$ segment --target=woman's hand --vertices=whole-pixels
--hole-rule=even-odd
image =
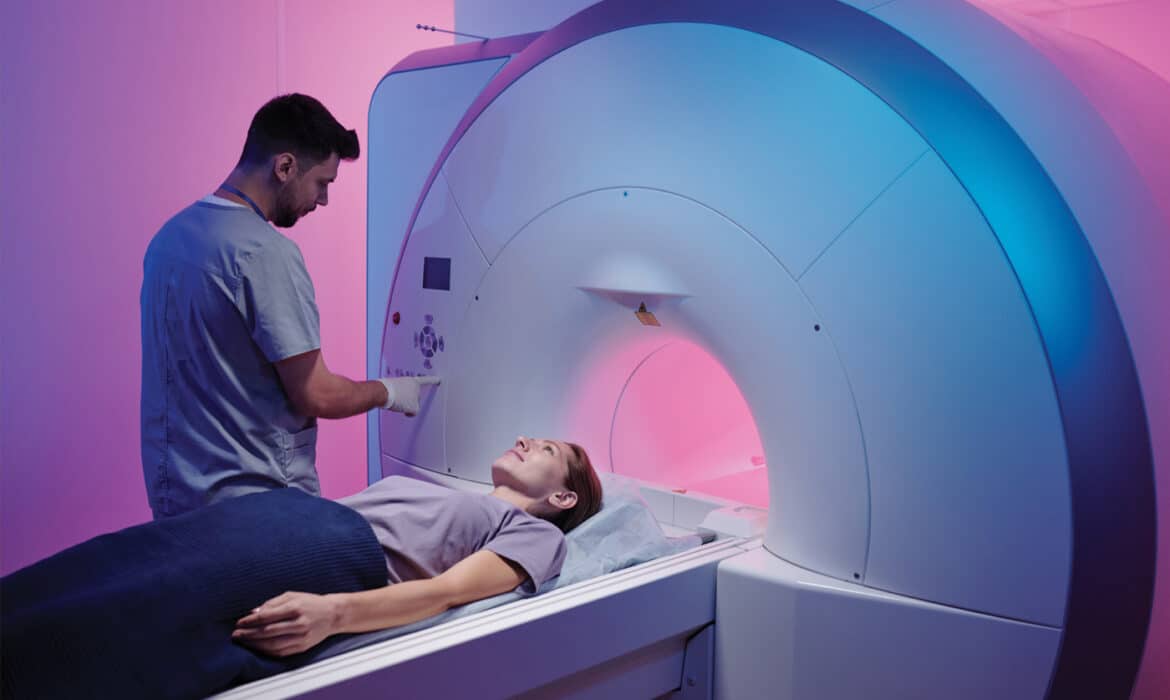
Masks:
[[[254,650],[273,656],[287,656],[305,651],[336,632],[340,618],[340,611],[337,597],[297,592],[288,592],[267,601],[237,622],[231,639]]]

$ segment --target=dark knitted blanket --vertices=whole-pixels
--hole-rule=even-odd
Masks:
[[[300,665],[301,658],[271,659],[233,643],[229,637],[236,620],[264,601],[289,590],[319,593],[358,591],[387,585],[387,573],[382,551],[368,523],[349,507],[288,489],[234,498],[181,516],[137,526],[95,538],[0,579],[0,670],[3,698],[198,698]]]

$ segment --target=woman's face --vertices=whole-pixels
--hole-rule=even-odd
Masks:
[[[532,498],[542,499],[553,493],[564,490],[568,474],[568,464],[569,446],[562,441],[531,438],[519,436],[513,446],[492,463],[492,482],[497,486],[508,486]]]

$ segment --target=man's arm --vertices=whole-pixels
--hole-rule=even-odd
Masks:
[[[326,595],[289,592],[268,601],[238,622],[232,638],[247,646],[273,656],[285,656],[305,651],[333,634],[363,632],[403,625],[440,613],[452,607],[510,591],[527,579],[527,574],[517,565],[489,550],[479,550],[435,578],[404,582],[369,591]]]
[[[385,405],[388,398],[387,388],[377,380],[357,382],[331,372],[325,364],[321,351],[317,349],[279,361],[275,364],[286,393],[297,412],[303,415],[332,419],[353,416]]]

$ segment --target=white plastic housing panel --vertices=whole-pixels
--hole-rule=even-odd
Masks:
[[[981,700],[1035,700],[1044,697],[1061,636],[1058,629],[986,616],[875,591],[811,573],[758,549],[727,559],[720,563],[716,591],[716,698],[723,700],[839,700],[846,698]]]
[[[436,180],[415,224],[414,231],[402,256],[389,307],[390,315],[382,349],[380,372],[383,376],[430,374],[446,377],[450,356],[459,346],[457,320],[462,318],[487,265],[470,236],[441,176]],[[413,418],[386,411],[378,411],[382,452],[414,465],[441,472],[447,471],[441,416],[448,385],[423,389],[420,414]],[[423,288],[424,264],[427,257],[449,259],[449,290]],[[396,311],[401,323],[394,325],[391,318]]]
[[[544,210],[578,193],[614,186],[645,186],[678,193],[715,209],[759,238],[788,270],[797,275],[871,199],[926,148],[916,133],[878,98],[829,65],[787,45],[751,32],[710,25],[658,24],[619,30],[574,46],[540,64],[496,98],[465,133],[444,166],[457,201],[490,261],[515,233]]]
[[[854,223],[820,259],[801,282],[833,335],[852,385],[866,440],[872,507],[869,559],[865,582],[876,587],[950,605],[1054,625],[1062,624],[1070,563],[1069,488],[1061,422],[1047,364],[1030,312],[1003,254],[978,211],[944,165],[932,153],[921,160]]]
[[[500,58],[393,74],[384,77],[375,90],[369,108],[368,143],[363,144],[368,170],[366,329],[367,378],[379,377],[383,326],[392,278],[409,222],[427,175],[459,119],[476,95],[507,59]],[[371,484],[380,477],[379,450],[379,411],[368,413],[368,477]]]
[[[1041,162],[1070,207],[1093,248],[1121,316],[1141,383],[1156,471],[1157,506],[1161,514],[1170,510],[1170,337],[1165,301],[1170,296],[1170,220],[1170,180],[1140,174],[1118,141],[1146,164],[1152,157],[1164,165],[1170,160],[1156,156],[1170,149],[1164,118],[1170,90],[1163,81],[1158,89],[1141,89],[1161,82],[1136,62],[1124,67],[1125,60],[1108,47],[1064,31],[1059,20],[1039,29],[1030,25],[1023,38],[964,0],[898,0],[875,9],[873,14],[943,58],[1001,113]],[[1170,673],[1164,659],[1170,658],[1170,517],[1160,516],[1155,600],[1135,699],[1170,697]],[[1090,104],[1085,91],[1042,55],[1039,47],[1062,60],[1065,66],[1076,67],[1101,88],[1087,93],[1098,107]],[[1154,18],[1161,3],[1151,2],[1144,5]],[[1077,3],[1084,14],[1098,11],[1087,3]],[[1141,3],[1129,3],[1127,8],[1138,15]],[[1048,17],[1067,19],[1064,12]]]
[[[582,195],[551,209],[518,234],[491,265],[459,331],[460,350],[448,358],[446,420],[448,464],[455,474],[479,481],[490,479],[489,456],[504,451],[517,431],[578,440],[597,458],[602,457],[620,386],[643,358],[671,337],[685,337],[709,350],[735,379],[756,421],[770,468],[769,544],[774,550],[813,569],[850,579],[864,565],[868,514],[864,452],[848,384],[827,334],[815,330],[819,321],[796,283],[757,241],[716,212],[677,195],[633,188],[604,190]],[[643,327],[633,314],[642,299],[663,326]]]

